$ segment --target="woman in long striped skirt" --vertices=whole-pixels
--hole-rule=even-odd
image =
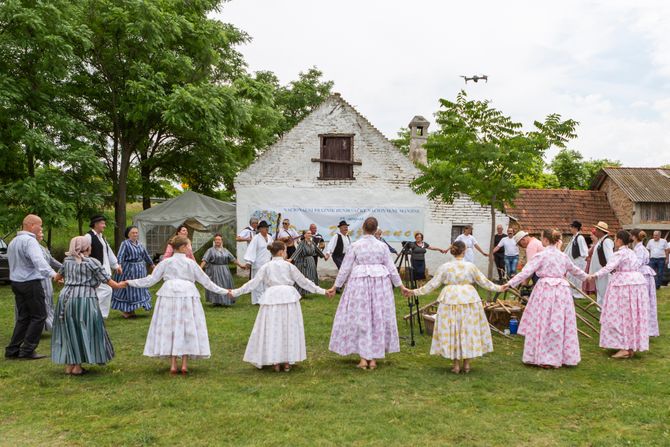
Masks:
[[[115,279],[120,282],[126,280],[143,278],[147,276],[147,265],[155,266],[146,248],[138,241],[139,237],[138,227],[131,226],[126,229],[125,234],[126,238],[121,245],[117,257],[119,263],[122,267],[122,273]],[[123,317],[127,319],[135,317],[135,310],[141,307],[148,311],[152,308],[150,292],[145,288],[127,288],[114,290],[111,304],[111,308],[121,311]]]
[[[291,258],[294,264],[303,275],[318,286],[319,282],[315,257],[324,258],[324,254],[312,240],[313,234],[309,230],[304,233],[304,239],[298,246]],[[296,284],[295,286],[301,296],[304,296],[310,293]]]
[[[95,289],[103,282],[115,289],[123,287],[110,278],[97,259],[89,257],[91,249],[90,238],[78,236],[72,239],[62,267],[55,280],[65,280],[55,311],[52,340],[52,361],[57,364],[66,364],[65,373],[71,375],[81,375],[87,371],[81,367],[82,363],[105,364],[113,358],[114,350],[106,330]]]

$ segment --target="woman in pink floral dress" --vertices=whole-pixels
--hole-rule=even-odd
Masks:
[[[344,259],[331,292],[347,283],[340,301],[334,320],[329,347],[331,351],[341,355],[357,354],[361,357],[357,367],[375,369],[377,365],[375,359],[384,358],[385,354],[399,352],[399,343],[393,287],[398,286],[406,290],[402,285],[400,277],[389,255],[388,248],[385,244],[373,237],[378,225],[376,218],[370,217],[363,224],[364,236],[350,246]]]
[[[631,241],[630,233],[622,229],[616,234],[614,255],[606,265],[597,272],[590,276],[597,278],[612,272],[604,299],[600,322],[601,326],[600,339],[600,347],[619,350],[611,357],[619,359],[631,358],[635,351],[645,351],[649,349],[649,299],[646,280],[640,271],[640,263],[634,251],[627,246]]]
[[[581,360],[574,305],[571,289],[566,277],[567,272],[582,281],[588,276],[584,271],[574,265],[568,257],[557,246],[561,239],[561,232],[554,230],[544,230],[541,242],[546,248],[533,257],[524,267],[521,272],[507,283],[514,288],[536,273],[539,278],[533,289],[519,326],[518,333],[525,336],[523,362],[547,368],[558,368],[564,365],[576,366]]]
[[[647,286],[649,297],[649,337],[655,337],[659,336],[659,329],[657,313],[657,300],[655,282],[656,273],[649,265],[650,254],[643,243],[647,235],[643,230],[632,230],[631,234],[633,238],[633,250],[641,263],[640,270],[647,282]]]

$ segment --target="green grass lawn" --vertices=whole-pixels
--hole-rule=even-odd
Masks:
[[[519,446],[590,445],[670,445],[670,346],[670,289],[664,288],[658,298],[662,337],[651,341],[651,351],[631,360],[615,361],[597,347],[597,340],[580,339],[583,359],[579,367],[548,371],[521,364],[522,340],[506,340],[494,334],[495,352],[474,363],[470,375],[454,375],[449,372],[450,361],[429,355],[430,338],[420,335],[415,348],[402,339],[401,353],[390,355],[375,372],[355,369],[355,358],[341,358],[328,351],[329,334],[338,299],[316,297],[302,301],[309,359],[286,374],[257,369],[241,360],[257,310],[245,295],[233,308],[205,307],[213,358],[190,362],[191,376],[170,377],[167,362],[141,356],[151,315],[143,313],[134,321],[125,321],[114,310],[107,324],[117,355],[106,367],[94,366],[86,377],[63,376],[61,367],[48,361],[0,361],[0,444],[4,446],[39,445],[385,445],[422,446],[428,445]],[[7,345],[13,326],[13,298],[9,286],[0,286],[0,344]],[[405,299],[397,298],[398,319],[406,312]],[[37,351],[48,354],[50,341],[45,335]],[[401,322],[400,333],[407,336],[408,328]]]

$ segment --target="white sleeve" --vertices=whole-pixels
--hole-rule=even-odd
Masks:
[[[252,264],[255,262],[257,253],[258,239],[260,238],[254,237],[249,244],[245,252],[244,258],[247,262]]]
[[[290,275],[292,280],[296,283],[303,289],[313,293],[317,293],[325,296],[325,290],[314,283],[303,275],[293,264],[289,264],[290,266]]]
[[[580,256],[585,258],[588,254],[588,248],[584,237],[580,235],[578,238],[578,244],[580,252]]]
[[[497,247],[502,247],[504,246],[504,242],[505,238],[502,238],[497,245]]]
[[[143,288],[147,288],[152,286],[157,283],[162,279],[167,262],[162,260],[156,267],[151,274],[143,278],[139,279],[128,280],[128,285],[132,287]]]
[[[235,297],[248,293],[256,289],[260,285],[264,283],[266,272],[270,263],[267,263],[261,267],[251,280],[247,281],[244,285],[239,288],[231,290],[232,295]]]
[[[111,269],[113,270],[117,268],[119,264],[118,265],[118,260],[113,251],[107,240],[105,240],[106,245],[108,253],[108,257],[110,264]]]
[[[196,281],[208,290],[220,295],[227,294],[227,289],[224,289],[215,284],[204,271],[200,268],[196,262],[191,260],[188,264],[189,268],[192,272]]]
[[[603,243],[603,248],[606,260],[609,262],[612,258],[614,255],[614,243],[611,239],[607,238]]]
[[[338,236],[336,234],[328,243],[324,251],[324,254],[331,254],[334,250],[336,246]]]

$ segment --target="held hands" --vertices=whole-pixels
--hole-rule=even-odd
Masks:
[[[118,265],[115,270],[117,274],[121,275],[123,270],[122,269],[121,265]]]
[[[335,296],[336,292],[336,287],[333,285],[331,288],[326,290],[326,296],[330,299],[331,299]]]
[[[402,292],[403,296],[404,296],[407,298],[413,296],[413,290],[409,289],[403,285],[401,285],[400,288]]]
[[[501,291],[503,292],[507,291],[510,287],[509,283],[506,283],[501,286]]]

